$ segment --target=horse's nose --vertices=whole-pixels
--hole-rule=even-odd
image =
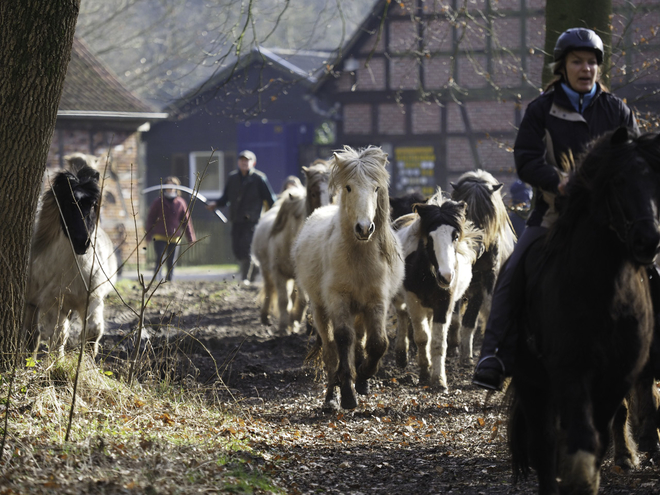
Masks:
[[[369,239],[375,230],[375,225],[372,221],[367,228],[363,227],[360,223],[355,224],[355,229],[356,235],[359,239],[364,240]]]
[[[651,264],[658,253],[660,249],[660,235],[656,228],[649,232],[644,231],[640,229],[635,229],[632,234],[632,249],[633,257],[639,262],[643,264]]]

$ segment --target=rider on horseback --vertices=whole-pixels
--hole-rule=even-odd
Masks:
[[[541,95],[529,104],[519,128],[514,147],[515,164],[520,179],[533,187],[535,192],[534,208],[527,221],[527,225],[507,263],[499,275],[486,328],[479,361],[472,381],[477,385],[492,390],[501,390],[505,376],[511,376],[517,335],[510,328],[511,301],[509,295],[509,287],[516,267],[530,245],[546,233],[558,215],[555,203],[557,197],[563,195],[567,180],[560,175],[559,161],[562,156],[578,156],[590,141],[608,131],[623,125],[637,130],[637,124],[633,113],[622,100],[608,92],[597,81],[604,54],[602,40],[594,31],[584,28],[572,28],[561,34],[555,44],[553,72],[556,76]]]

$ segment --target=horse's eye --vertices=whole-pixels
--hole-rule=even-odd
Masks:
[[[456,242],[458,240],[459,236],[458,232],[457,231],[453,231],[452,236],[452,242]]]
[[[378,192],[379,191],[379,187],[378,186],[375,188],[375,192]]]
[[[351,192],[351,188],[350,185],[347,185],[346,188],[347,192],[351,193],[349,192]]]

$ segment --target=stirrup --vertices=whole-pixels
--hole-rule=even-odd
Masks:
[[[475,373],[478,372],[480,365],[485,361],[489,359],[496,359],[498,362],[501,368],[503,376],[506,376],[506,369],[504,364],[502,360],[495,354],[491,355],[489,355],[484,357],[479,360],[475,368]]]

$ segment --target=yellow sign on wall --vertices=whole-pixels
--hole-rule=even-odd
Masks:
[[[411,190],[416,190],[427,196],[432,195],[435,190],[435,160],[434,147],[430,146],[423,147],[397,147],[394,152],[396,164],[395,194],[401,194]]]

